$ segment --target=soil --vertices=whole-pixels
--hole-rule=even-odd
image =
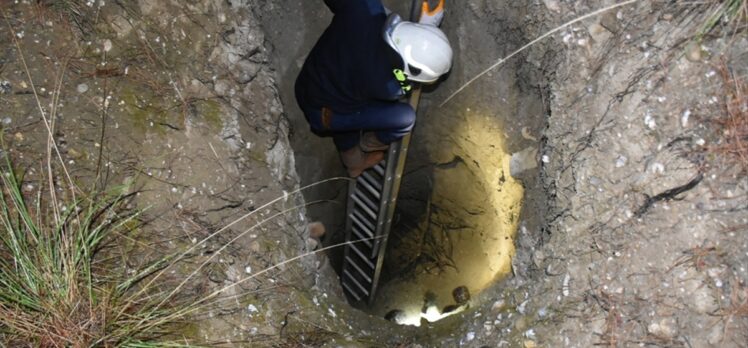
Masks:
[[[602,346],[748,347],[748,182],[744,161],[719,152],[730,133],[722,125],[731,87],[729,77],[748,77],[748,39],[738,23],[719,22],[715,29],[700,37],[707,3],[639,1],[567,26],[489,72],[446,102],[448,97],[480,72],[556,26],[615,2],[567,1],[504,2],[473,0],[449,6],[443,27],[456,49],[455,65],[448,79],[424,93],[401,192],[398,216],[388,266],[390,296],[366,313],[347,305],[334,270],[338,253],[315,253],[289,263],[282,263],[320,247],[305,226],[316,219],[326,224],[325,246],[341,238],[346,179],[331,140],[312,136],[293,98],[293,82],[305,56],[331,17],[322,2],[294,0],[121,1],[71,1],[50,2],[0,3],[4,19],[0,31],[0,118],[3,127],[4,151],[25,174],[25,188],[30,197],[45,189],[49,152],[57,185],[67,186],[67,171],[80,192],[115,187],[138,193],[135,203],[148,223],[133,233],[131,269],[161,255],[197,246],[189,259],[171,272],[172,279],[187,280],[186,296],[200,296],[228,286],[223,298],[201,312],[176,336],[211,346],[342,347],[578,347]],[[438,309],[453,304],[452,289],[465,284],[471,297],[466,309],[441,321],[414,327],[384,321],[384,314],[403,305],[389,302],[398,296],[421,306],[425,291],[433,293]],[[461,279],[438,284],[452,273],[487,279],[478,286]],[[473,266],[460,262],[478,246],[488,248]],[[502,237],[502,260],[485,241]],[[431,285],[408,294],[414,276]],[[407,14],[405,2],[384,1],[391,9]],[[48,148],[49,129],[48,124],[60,154]],[[261,270],[281,264],[267,273],[248,279]]]

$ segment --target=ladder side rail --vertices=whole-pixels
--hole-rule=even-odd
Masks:
[[[390,148],[387,165],[388,169],[392,168],[392,173],[391,180],[386,179],[385,186],[390,185],[383,191],[382,195],[379,220],[377,225],[378,235],[382,237],[375,240],[374,250],[377,254],[377,259],[375,265],[375,273],[373,277],[372,286],[369,296],[369,303],[373,302],[378,286],[379,278],[381,274],[387,243],[396,206],[397,197],[399,193],[400,185],[407,157],[407,153],[411,138],[410,132]],[[420,100],[421,90],[420,86],[415,86],[409,99],[409,104],[417,111],[418,104]]]

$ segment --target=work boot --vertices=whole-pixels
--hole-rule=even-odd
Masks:
[[[326,229],[323,223],[318,221],[313,221],[315,222],[312,222],[307,225],[307,230],[308,228],[310,238],[313,238],[318,240],[322,238],[326,232]]]
[[[347,169],[349,176],[355,178],[361,175],[361,173],[367,169],[372,167],[381,161],[384,157],[384,152],[380,151],[370,152],[363,152],[359,147],[355,146],[354,147],[341,153],[342,160]]]
[[[377,138],[375,133],[371,132],[365,132],[361,137],[360,142],[360,146],[363,151],[366,152],[383,151],[387,149],[389,145],[383,143]]]

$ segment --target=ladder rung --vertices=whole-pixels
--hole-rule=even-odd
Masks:
[[[367,256],[362,253],[356,246],[356,245],[352,243],[348,245],[360,258],[362,260],[372,269],[374,269],[375,265],[369,260]]]
[[[382,161],[373,167],[373,168],[380,176],[384,176],[385,170],[384,164],[384,160]]]
[[[376,188],[381,191],[383,183],[383,175],[379,175],[379,171],[375,170],[374,171],[370,170],[371,171],[367,171],[363,172],[361,176],[368,181]]]
[[[364,294],[364,295],[368,296],[369,292],[366,288],[361,285],[348,271],[349,270],[344,270],[344,275],[346,275],[348,279],[352,281]]]
[[[354,211],[351,215],[352,220],[356,222],[357,222],[364,227],[365,227],[364,231],[370,232],[370,238],[374,238],[375,225],[376,221],[371,221],[367,219],[366,218],[366,217],[362,215],[360,211]]]
[[[368,246],[370,248],[372,248],[372,243],[370,239],[372,237],[363,236],[357,227],[358,226],[353,226],[352,229],[353,233],[355,234],[358,239],[359,240],[354,240],[354,242],[362,242]]]
[[[356,264],[350,257],[346,257],[346,261],[356,269],[365,279],[368,283],[371,283],[372,281],[371,277]]]
[[[353,198],[355,203],[365,211],[373,220],[377,220],[377,213],[372,210],[362,199],[356,192],[352,195],[352,199]]]
[[[375,197],[376,200],[379,200],[381,196],[381,190],[377,190],[365,177],[364,179],[364,175],[360,175],[357,181],[359,185],[364,187],[371,195]]]
[[[362,221],[361,221],[359,216],[356,215],[358,214],[352,214],[351,219],[354,223],[356,227],[357,225],[365,234],[366,232],[366,236],[359,236],[363,239],[369,239],[374,237],[374,232],[372,228]]]
[[[350,287],[344,280],[342,283],[342,284],[349,294],[353,296],[356,300],[356,301],[360,301],[361,299],[361,297],[352,289]]]
[[[371,185],[372,185],[374,189],[381,193],[382,189],[383,189],[382,182],[372,175],[371,172],[364,172],[360,177],[362,178]]]
[[[357,189],[354,193],[358,195],[358,197],[362,199],[363,201],[372,211],[377,212],[379,211],[379,206],[378,202],[373,201],[370,197],[366,195],[366,193],[362,191]]]

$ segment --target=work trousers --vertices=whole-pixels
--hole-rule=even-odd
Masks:
[[[328,108],[304,108],[304,113],[313,132],[320,136],[331,136],[338,150],[342,152],[352,148],[359,144],[362,133],[367,132],[374,132],[379,141],[386,145],[401,138],[412,130],[416,117],[414,109],[409,104],[398,102],[372,102],[360,111],[351,113],[338,113]]]

